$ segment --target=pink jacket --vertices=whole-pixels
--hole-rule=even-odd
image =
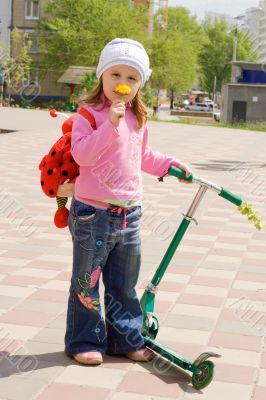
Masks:
[[[125,117],[121,119],[119,126],[116,129],[109,120],[108,116],[111,103],[109,100],[105,107],[100,111],[94,108],[87,106],[86,107],[95,118],[97,129],[94,131],[88,121],[81,115],[77,114],[73,124],[71,144],[71,151],[74,159],[80,167],[80,171],[75,184],[75,194],[79,197],[85,199],[93,199],[134,200],[138,200],[142,199],[142,178],[141,171],[143,171],[159,177],[166,173],[171,165],[179,166],[179,161],[171,157],[152,150],[148,143],[148,131],[147,126],[140,129],[136,128],[137,120],[130,106],[127,103]]]

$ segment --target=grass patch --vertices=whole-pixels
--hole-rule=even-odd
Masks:
[[[184,124],[202,126],[211,126],[221,128],[235,129],[242,130],[248,130],[255,131],[266,132],[266,122],[250,123],[226,124],[222,122],[220,122],[194,121],[188,118],[186,118],[178,120],[166,120],[158,118],[159,117],[150,116],[149,119],[150,121],[161,122],[175,123],[180,124]]]

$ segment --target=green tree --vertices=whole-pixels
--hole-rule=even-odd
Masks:
[[[197,56],[200,49],[198,37],[202,36],[201,29],[194,17],[190,15],[188,10],[182,7],[171,7],[166,10],[162,10],[155,16],[154,25],[154,33],[152,38],[148,42],[153,70],[151,81],[152,86],[158,90],[165,88],[170,91],[171,99],[171,108],[173,108],[173,102],[174,96],[177,92],[181,92],[191,88],[196,78],[197,68]]]
[[[42,63],[47,67],[59,68],[63,69],[70,65],[96,66],[100,52],[106,43],[115,37],[131,37],[132,39],[141,40],[144,35],[144,29],[148,22],[148,14],[145,7],[131,7],[129,1],[124,0],[49,0],[45,6],[45,10],[48,16],[43,22],[40,27],[40,44],[42,56]]]
[[[12,92],[16,92],[20,93],[23,89],[23,85],[28,78],[30,72],[31,64],[31,58],[28,53],[31,43],[29,40],[28,34],[20,34],[16,28],[11,32],[12,54],[11,53],[11,46],[7,46],[7,47],[0,43],[0,65],[4,78],[7,88],[7,102],[9,106],[11,102]]]
[[[94,72],[88,72],[83,79],[79,85],[76,85],[74,92],[71,96],[70,99],[70,103],[73,104],[73,107],[76,107],[77,100],[80,95],[84,93],[88,93],[90,91],[96,86],[97,80],[96,73]]]
[[[79,86],[79,89],[82,90],[90,91],[91,90],[95,87],[97,80],[96,73],[94,72],[91,72],[87,73],[82,81]]]
[[[246,61],[257,61],[257,55],[254,49],[254,44],[247,33],[229,27],[225,21],[220,21],[216,20],[214,23],[206,22],[203,27],[204,30],[208,39],[204,44],[199,56],[200,71],[200,84],[210,95],[213,91],[215,76],[217,81],[216,90],[221,92],[222,85],[230,81],[231,73],[231,65],[233,50],[233,45],[235,34],[237,41],[237,60]]]

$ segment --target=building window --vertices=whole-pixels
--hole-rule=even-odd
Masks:
[[[25,3],[25,19],[33,19],[38,20],[39,18],[39,0],[26,0]]]
[[[29,39],[31,42],[31,43],[28,53],[30,54],[37,53],[39,52],[38,39],[38,35],[37,37],[36,33],[29,33]]]
[[[28,54],[34,54],[39,52],[39,44],[38,37],[37,33],[33,30],[23,30],[23,33],[27,33],[26,43],[25,44],[29,45],[29,42],[31,42],[30,46],[28,50]]]

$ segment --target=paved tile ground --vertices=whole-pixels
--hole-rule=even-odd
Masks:
[[[40,189],[38,165],[42,156],[60,135],[61,120],[51,119],[47,112],[1,108],[0,113],[0,128],[13,129],[18,132],[0,135],[0,150],[2,173],[0,180],[0,387],[0,399],[43,400],[62,398],[66,400],[85,397],[101,400],[168,400],[172,399],[189,400],[218,400],[222,399],[261,400],[266,398],[266,263],[265,230],[259,232],[231,205],[213,193],[208,193],[197,213],[198,225],[191,226],[165,275],[157,295],[156,310],[161,322],[159,338],[163,343],[193,360],[202,352],[208,350],[218,352],[223,356],[216,361],[216,375],[211,385],[201,392],[196,392],[191,385],[187,374],[158,359],[146,365],[131,362],[121,357],[106,357],[103,365],[95,368],[77,365],[63,354],[66,308],[71,268],[71,239],[67,229],[59,230],[52,225],[56,201],[44,197]],[[196,174],[206,177],[251,201],[265,219],[266,195],[266,163],[265,159],[266,137],[264,133],[165,123],[151,122],[150,127],[150,142],[155,149],[174,155],[189,163]],[[143,262],[138,288],[139,296],[164,253],[182,217],[181,213],[187,210],[197,189],[194,185],[181,185],[173,178],[166,179],[164,183],[158,183],[155,177],[144,175],[144,209],[142,226]]]

